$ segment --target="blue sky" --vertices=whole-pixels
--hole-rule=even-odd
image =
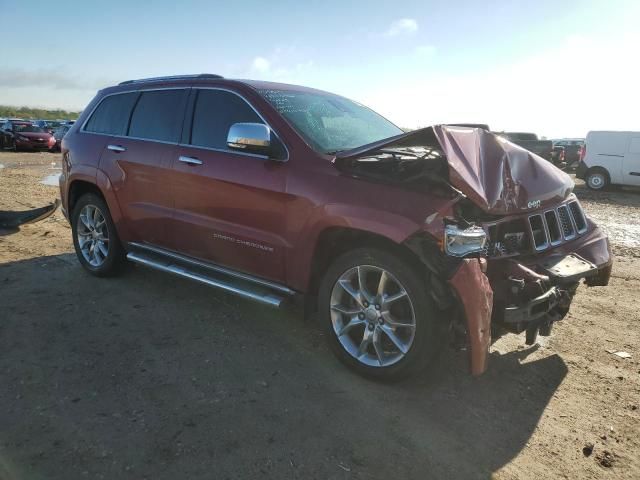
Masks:
[[[373,107],[401,126],[410,127],[457,121],[489,123],[493,129],[526,130],[549,136],[583,136],[589,129],[640,129],[638,89],[640,70],[637,59],[640,45],[640,2],[630,1],[482,1],[353,2],[326,0],[321,2],[279,1],[266,2],[160,1],[57,2],[0,0],[3,38],[13,45],[0,55],[0,104],[82,109],[99,88],[126,79],[168,74],[210,72],[230,77],[255,78],[303,84],[345,95]]]

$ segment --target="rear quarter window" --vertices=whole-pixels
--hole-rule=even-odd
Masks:
[[[84,130],[88,132],[115,135],[125,135],[132,108],[138,96],[138,92],[131,92],[129,93],[117,94],[106,97],[100,103],[89,119]]]

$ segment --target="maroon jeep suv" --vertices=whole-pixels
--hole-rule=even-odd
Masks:
[[[525,333],[529,345],[565,316],[581,279],[589,286],[607,285],[613,261],[607,237],[584,213],[568,176],[538,156],[482,128],[437,125],[407,133],[366,107],[343,97],[310,88],[267,82],[225,79],[212,73],[128,81],[100,91],[62,141],[63,169],[60,185],[64,211],[71,223],[74,244],[80,264],[89,272],[100,277],[117,273],[126,260],[209,285],[275,307],[300,297],[307,313],[316,313],[337,358],[363,375],[383,379],[397,379],[429,367],[443,344],[467,348],[473,375],[486,370],[490,341],[505,332]]]

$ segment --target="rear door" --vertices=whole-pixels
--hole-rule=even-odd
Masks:
[[[640,133],[632,133],[630,136],[628,149],[624,158],[623,169],[624,183],[631,185],[640,185]]]
[[[285,207],[287,200],[285,189],[288,164],[271,160],[263,156],[234,151],[228,147],[226,141],[229,128],[233,123],[248,122],[265,123],[253,107],[237,93],[221,89],[194,89],[192,126],[174,156],[172,185],[175,210],[172,232],[173,240],[179,252],[276,281],[284,280],[285,225]]]
[[[129,233],[128,241],[143,242],[170,248],[167,232],[167,224],[171,220],[172,206],[170,187],[171,165],[181,130],[188,91],[187,87],[175,89],[147,90],[126,94],[134,97],[126,100],[131,106],[124,118],[125,125],[118,135],[111,136],[107,142],[101,158],[100,168],[106,173],[112,184]]]

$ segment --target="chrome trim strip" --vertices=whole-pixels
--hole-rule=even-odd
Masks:
[[[135,242],[129,242],[128,245],[134,248],[145,250],[176,260],[199,267],[208,269],[247,281],[267,287],[289,295],[295,294],[295,291],[281,284],[260,278],[212,263],[203,261],[161,248],[146,244]]]
[[[266,294],[261,294],[249,291],[230,284],[189,271],[177,265],[164,265],[138,255],[134,253],[127,253],[127,259],[133,262],[152,268],[205,284],[222,290],[231,293],[275,307],[280,307],[283,299],[274,295]]]
[[[202,165],[203,161],[199,159],[193,157],[185,156],[182,155],[178,157],[178,161],[189,164],[194,165]]]
[[[560,244],[563,240],[563,234],[557,212],[553,209],[544,212],[543,216],[546,229],[547,229],[548,237],[551,246],[555,246]],[[546,213],[552,213],[555,219],[559,234],[559,239],[553,242],[551,239],[548,222],[546,218]]]
[[[572,216],[567,205],[563,203],[563,205],[557,207],[556,209],[560,222],[563,238],[567,241],[574,239],[577,235],[576,233],[577,231]],[[567,217],[571,225],[573,232],[572,234],[568,235],[565,234],[564,228],[562,225],[562,220],[560,212],[561,208],[567,213]]]
[[[540,251],[547,249],[550,245],[549,236],[547,229],[545,220],[542,214],[536,214],[528,216],[528,224],[531,235],[532,242],[535,250]],[[535,217],[540,217],[540,221],[542,222],[542,226],[545,237],[545,243],[540,246],[536,245],[535,235],[533,231],[533,227],[531,223],[531,219]]]
[[[588,226],[585,213],[581,205],[577,200],[573,200],[568,203],[568,209],[571,216],[574,222],[574,225],[578,234],[583,234],[588,230]],[[575,204],[582,218],[582,221],[584,225],[584,228],[580,229],[577,228],[577,223],[575,222],[575,218],[571,206],[571,205]]]
[[[173,87],[164,87],[145,89],[138,86],[137,88],[127,89],[107,94],[100,99],[100,100],[91,111],[80,128],[76,133],[86,133],[96,135],[111,136],[123,138],[133,138],[135,137],[118,136],[105,133],[85,131],[86,125],[97,109],[106,98],[116,95],[131,93],[139,93],[143,91],[151,91],[174,90],[189,90],[191,86]]]
[[[145,84],[137,84],[137,88],[127,89],[110,93],[101,98],[100,100],[90,112],[77,133],[85,133],[95,135],[107,136],[115,138],[133,139],[168,144],[177,145],[183,147],[188,147],[247,156],[268,160],[269,156],[241,152],[230,149],[220,149],[176,142],[169,142],[145,138],[126,136],[95,132],[90,132],[85,130],[87,124],[101,103],[107,98],[114,95],[155,91],[170,90],[187,90],[191,89],[198,90],[217,90],[231,93],[241,98],[251,108],[278,139],[285,149],[287,158],[276,161],[287,162],[291,156],[288,147],[281,137],[251,103],[241,94],[233,90],[222,87],[211,87],[195,86],[173,87],[141,88]]]

